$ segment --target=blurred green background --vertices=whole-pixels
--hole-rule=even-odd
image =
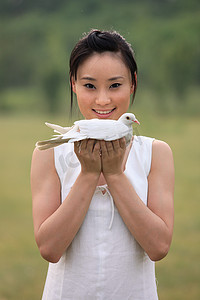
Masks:
[[[173,242],[168,256],[156,264],[159,296],[161,300],[173,300],[200,299],[200,203],[199,199],[200,161],[200,143],[199,139],[200,119],[199,83],[200,79],[200,45],[199,41],[200,21],[200,2],[196,0],[98,0],[94,1],[90,0],[1,0],[0,5],[0,117],[1,139],[0,172],[0,197],[1,201],[0,218],[0,300],[40,299],[42,292],[48,264],[40,256],[34,241],[31,210],[30,175],[31,156],[36,141],[51,136],[52,132],[43,125],[45,121],[54,122],[64,126],[72,124],[72,120],[81,116],[76,113],[69,119],[69,94],[68,59],[75,42],[86,32],[93,28],[118,30],[131,43],[135,51],[138,65],[138,88],[132,109],[140,121],[139,134],[155,137],[169,143],[173,151],[176,171],[175,204],[175,224]]]

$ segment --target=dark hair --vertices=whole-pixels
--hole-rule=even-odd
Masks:
[[[77,79],[77,74],[78,66],[86,59],[91,55],[96,52],[97,53],[101,53],[107,51],[116,52],[120,52],[125,63],[130,70],[133,84],[134,84],[134,90],[132,100],[132,104],[134,99],[137,85],[137,80],[135,74],[137,75],[137,65],[134,56],[133,50],[131,46],[118,32],[114,31],[102,31],[93,29],[89,33],[79,40],[72,51],[70,58],[70,73],[71,95],[71,109],[72,111],[73,101],[72,78]]]

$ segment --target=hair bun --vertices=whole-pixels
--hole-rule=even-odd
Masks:
[[[90,48],[95,51],[99,52],[100,51],[105,51],[106,48],[107,50],[108,51],[117,51],[118,49],[117,43],[116,42],[112,35],[107,32],[105,32],[97,30],[92,30],[88,36],[87,41],[89,49]]]

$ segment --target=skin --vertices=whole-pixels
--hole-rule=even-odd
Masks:
[[[69,246],[83,222],[97,185],[107,183],[116,206],[124,222],[131,233],[152,260],[156,261],[161,259],[168,253],[172,239],[173,225],[174,166],[172,152],[169,146],[165,142],[154,140],[152,148],[152,159],[151,168],[148,178],[148,202],[147,207],[138,196],[123,171],[124,170],[130,147],[126,148],[124,138],[112,142],[85,140],[81,142],[81,152],[77,142],[74,146],[74,150],[81,164],[81,171],[65,201],[61,205],[60,192],[60,182],[55,167],[53,149],[42,151],[35,149],[33,154],[31,172],[31,181],[33,204],[33,214],[35,238],[42,256],[48,261],[57,262]],[[72,80],[72,87],[77,96],[78,104],[81,112],[86,119],[98,117],[102,118],[95,110],[99,112],[112,111],[103,118],[117,119],[126,111],[129,105],[130,96],[134,89],[129,71],[119,54],[106,52],[101,54],[94,54],[78,67],[77,80]],[[101,148],[102,156],[98,155]]]
[[[72,77],[72,87],[77,96],[78,106],[83,116],[87,119],[100,118],[101,116],[94,112],[95,110],[102,111],[108,111],[114,109],[112,113],[108,117],[104,115],[103,118],[113,119],[117,120],[120,116],[128,110],[130,99],[130,95],[133,93],[134,87],[132,83],[131,75],[129,70],[124,63],[119,53],[114,53],[107,52],[100,54],[94,54],[83,62],[79,67],[77,73],[77,78],[76,82]]]

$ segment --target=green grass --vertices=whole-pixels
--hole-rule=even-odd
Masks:
[[[0,234],[1,238],[0,249],[1,264],[0,271],[0,300],[13,300],[26,299],[37,300],[41,298],[44,283],[48,264],[41,257],[34,241],[31,206],[31,198],[29,178],[32,152],[36,140],[51,136],[51,131],[43,125],[44,121],[55,122],[62,125],[67,125],[64,115],[60,117],[25,115],[10,115],[4,116],[0,115],[1,136],[0,177],[0,196],[1,200],[0,219]],[[173,240],[170,252],[166,258],[156,264],[156,270],[160,300],[185,300],[191,299],[196,300],[200,299],[200,288],[199,284],[200,272],[199,264],[200,242],[200,211],[199,190],[200,170],[199,166],[200,156],[200,146],[199,135],[200,121],[196,118],[184,118],[172,116],[157,116],[137,111],[136,114],[141,123],[139,134],[155,137],[166,141],[172,148],[174,156],[176,175],[175,198],[175,224]]]

